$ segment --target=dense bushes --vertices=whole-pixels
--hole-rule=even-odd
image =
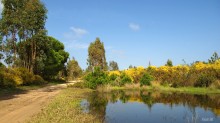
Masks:
[[[119,85],[122,86],[126,84],[128,84],[132,82],[131,76],[130,78],[126,73],[123,72],[120,76],[120,78]]]
[[[101,67],[95,67],[94,70],[94,72],[91,72],[87,74],[84,78],[86,86],[87,87],[94,89],[99,85],[102,85],[108,83],[109,81],[107,73],[103,72],[100,68]]]
[[[153,81],[153,77],[150,75],[146,73],[142,76],[142,77],[140,81],[140,86],[146,85],[150,86],[148,85],[151,85],[151,81]]]
[[[29,72],[27,69],[23,68],[1,68],[0,73],[0,87],[15,87],[21,85],[37,85],[44,84],[47,82],[43,80],[43,78],[37,75],[35,75]]]
[[[219,88],[220,86],[219,82],[220,80],[220,60],[218,60],[213,63],[207,63],[199,62],[195,63],[190,66],[186,65],[170,66],[165,66],[157,67],[151,66],[147,68],[146,69],[142,67],[132,68],[126,70],[120,71],[115,71],[103,72],[99,70],[98,72],[96,68],[94,73],[90,73],[85,77],[87,82],[87,86],[88,84],[90,88],[96,88],[98,85],[109,84],[113,86],[123,86],[126,84],[138,83],[140,86],[147,85],[151,85],[154,77],[154,81],[157,81],[160,85],[164,85],[174,87],[184,87],[188,86],[201,87],[214,87]]]
[[[23,82],[23,81],[19,75],[21,74],[14,69],[1,68],[0,75],[1,81],[0,79],[1,86],[6,87],[14,87],[22,84]]]
[[[195,81],[195,86],[198,87],[208,87],[217,79],[213,76],[211,76],[207,74],[203,74],[199,75],[199,76],[196,82]]]

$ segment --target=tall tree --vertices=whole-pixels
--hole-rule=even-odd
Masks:
[[[64,44],[52,37],[48,37],[47,48],[45,48],[46,59],[43,59],[44,68],[42,74],[43,77],[47,79],[51,79],[58,74],[58,72],[64,69],[65,69],[65,63],[66,63],[69,56],[69,53],[64,50]]]
[[[98,66],[103,70],[107,70],[107,64],[105,55],[105,51],[103,42],[101,42],[99,38],[96,38],[96,40],[90,44],[89,48],[88,49],[88,56],[87,63],[89,66],[88,65],[88,70],[91,71],[95,68],[94,67]]]
[[[82,70],[77,61],[73,58],[72,60],[68,61],[67,66],[67,74],[68,80],[74,80],[82,75]]]
[[[169,59],[168,59],[166,64],[164,65],[167,66],[172,67],[173,65],[172,61]]]
[[[131,65],[130,64],[128,68],[130,69],[135,68]]]
[[[219,57],[217,52],[214,52],[212,56],[208,61],[210,62],[208,63],[213,63],[217,60],[220,59],[220,57]]]
[[[27,67],[32,73],[35,62],[37,51],[37,47],[36,43],[37,41],[35,37],[40,33],[44,32],[45,34],[45,24],[47,16],[46,15],[47,11],[45,7],[41,2],[40,0],[2,0],[2,2],[4,6],[2,14],[2,17],[0,21],[0,33],[4,40],[2,44],[1,44],[4,49],[5,56],[9,58],[13,56],[12,64],[13,63],[15,63],[17,58],[17,50],[23,47],[17,47],[17,41],[22,42],[28,42],[30,46],[29,53],[27,53],[28,57],[28,60],[23,62],[26,62]]]
[[[110,61],[109,64],[109,70],[119,70],[119,68],[117,62],[113,61]]]

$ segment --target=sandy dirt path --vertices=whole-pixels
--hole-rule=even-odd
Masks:
[[[41,111],[43,107],[47,105],[53,97],[57,95],[62,89],[67,88],[67,85],[70,84],[74,84],[75,82],[76,81],[72,81],[71,83],[57,85],[44,87],[36,90],[32,90],[25,93],[14,95],[10,95],[4,98],[1,98],[0,101],[0,123],[22,123],[28,120],[34,115],[35,115]]]

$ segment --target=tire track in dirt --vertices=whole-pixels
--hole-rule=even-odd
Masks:
[[[47,105],[50,101],[52,99],[59,93],[62,89],[67,88],[68,84],[73,84],[77,82],[73,81],[71,83],[49,86],[35,90],[28,91],[27,93],[14,95],[14,97],[13,98],[0,100],[0,123],[22,123],[28,120],[34,115],[35,115],[41,111],[43,107]]]

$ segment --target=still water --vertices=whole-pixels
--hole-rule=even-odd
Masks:
[[[96,116],[101,119],[106,123],[220,123],[220,95],[218,94],[205,95],[201,95],[177,93],[161,93],[157,92],[137,91],[114,91],[110,92],[104,92],[106,93],[96,92],[92,93],[87,99],[83,100],[81,104],[85,113],[90,113]]]

